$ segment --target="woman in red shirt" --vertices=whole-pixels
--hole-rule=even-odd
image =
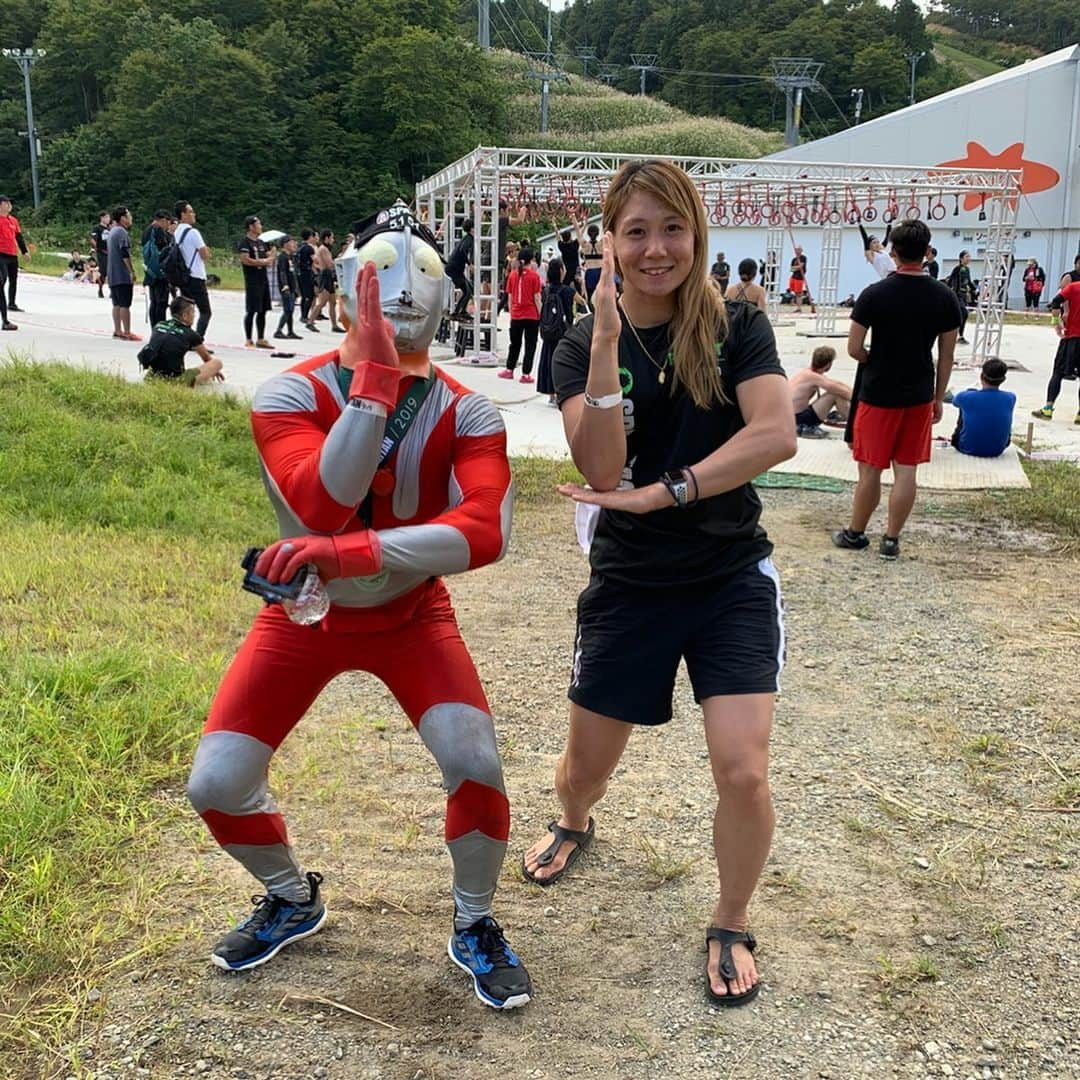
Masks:
[[[524,338],[525,351],[520,379],[521,383],[532,383],[536,380],[531,375],[538,338],[541,303],[542,283],[534,264],[532,250],[526,247],[521,249],[516,269],[510,272],[507,283],[507,290],[510,301],[510,347],[505,369],[499,373],[499,377],[512,380]]]

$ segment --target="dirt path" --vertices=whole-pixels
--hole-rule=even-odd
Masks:
[[[71,1050],[83,1063],[58,1075],[263,1078],[742,1077],[1080,1077],[1080,816],[1024,809],[1080,799],[1076,603],[1080,561],[992,530],[974,534],[951,523],[946,502],[912,529],[899,564],[832,550],[825,531],[848,507],[845,496],[766,492],[766,517],[786,591],[790,653],[774,736],[773,785],[779,823],[773,853],[752,913],[766,986],[756,1005],[730,1014],[710,1010],[703,997],[703,936],[716,878],[708,844],[713,801],[699,716],[683,678],[671,725],[635,735],[599,814],[597,843],[574,877],[547,892],[521,884],[517,866],[522,848],[541,832],[553,813],[552,770],[563,741],[575,598],[587,575],[561,504],[521,513],[510,555],[501,565],[452,583],[457,609],[495,710],[515,818],[496,914],[533,973],[538,999],[527,1009],[502,1016],[482,1007],[447,958],[449,862],[442,844],[443,792],[424,750],[382,689],[364,678],[338,680],[281,755],[273,777],[304,863],[324,873],[331,920],[324,932],[246,977],[224,976],[206,962],[214,938],[245,910],[252,885],[191,818],[162,837],[159,863],[144,870],[168,883],[147,918],[152,952],[101,987],[89,1024]],[[309,997],[321,997],[394,1026],[385,1027]]]

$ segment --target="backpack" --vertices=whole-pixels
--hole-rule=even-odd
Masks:
[[[539,329],[542,340],[547,343],[554,344],[561,340],[566,331],[566,322],[558,292],[549,285],[544,288],[541,299],[541,308]]]
[[[182,253],[180,245],[184,236],[179,230],[175,237],[170,239],[168,245],[158,253],[158,263],[160,274],[169,285],[183,289],[187,287],[191,279],[190,266]],[[191,225],[183,227],[188,233],[191,229]]]
[[[142,255],[145,273],[148,278],[155,280],[159,280],[163,277],[160,262],[161,255],[165,249],[158,249],[152,230],[150,235],[142,247]],[[173,243],[172,239],[168,238],[167,245]]]

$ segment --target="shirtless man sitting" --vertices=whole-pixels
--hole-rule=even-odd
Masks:
[[[820,426],[834,408],[842,421],[846,420],[851,399],[851,388],[845,384],[827,377],[835,358],[836,350],[828,346],[819,346],[812,354],[810,366],[800,370],[792,375],[789,382],[798,436],[814,438],[828,437]]]

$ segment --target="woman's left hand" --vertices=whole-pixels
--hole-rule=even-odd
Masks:
[[[585,503],[623,512],[643,514],[674,505],[673,496],[662,483],[657,482],[640,488],[629,488],[606,491],[598,491],[575,484],[563,484],[556,487],[560,494],[577,502]]]

